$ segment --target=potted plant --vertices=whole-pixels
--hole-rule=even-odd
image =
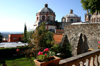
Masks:
[[[35,66],[58,66],[58,64],[61,59],[61,58],[54,56],[50,56],[48,55],[49,49],[47,47],[46,50],[45,48],[43,52],[39,51],[38,54],[37,59],[34,60],[35,64]]]
[[[98,43],[98,49],[100,49],[100,41],[98,41],[99,45]]]

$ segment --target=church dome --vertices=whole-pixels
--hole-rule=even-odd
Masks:
[[[79,17],[75,14],[73,14],[73,10],[71,9],[69,14],[64,17]]]
[[[48,4],[45,4],[45,7],[39,10],[40,13],[44,13],[48,12],[49,13],[54,13],[52,9],[48,8]]]

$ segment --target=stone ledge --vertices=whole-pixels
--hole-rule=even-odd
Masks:
[[[100,52],[99,48],[98,50],[96,50],[84,53],[76,56],[72,57],[66,59],[60,60],[59,64],[64,64],[74,60],[79,59],[86,56],[99,52]]]

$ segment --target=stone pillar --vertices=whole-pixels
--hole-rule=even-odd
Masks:
[[[94,66],[94,59],[95,58],[91,57],[90,62],[90,66]]]
[[[84,64],[81,60],[80,65],[80,66],[84,66]]]
[[[100,59],[98,59],[98,55],[97,54],[97,62],[98,66],[99,66],[99,61],[98,60],[100,60]]]
[[[99,53],[98,60],[99,66],[100,64],[100,55]]]
[[[86,59],[86,66],[89,66],[89,59]]]
[[[95,66],[98,66],[98,63],[97,54],[94,59],[95,59],[94,63],[95,61]]]
[[[75,64],[71,66],[77,66]]]

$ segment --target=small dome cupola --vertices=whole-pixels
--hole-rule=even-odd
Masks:
[[[73,14],[73,10],[71,8],[70,13],[71,14]]]
[[[48,4],[46,2],[45,7],[48,7]]]
[[[47,2],[44,7],[45,8],[40,9],[39,12],[44,13],[48,13],[46,12],[50,13],[54,13],[52,9],[49,8]]]

